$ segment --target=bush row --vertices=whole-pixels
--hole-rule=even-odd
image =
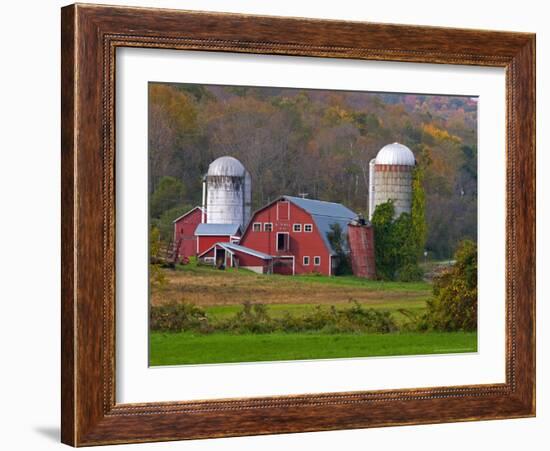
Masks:
[[[236,333],[307,332],[338,333],[358,333],[362,332],[385,333],[397,331],[398,327],[390,312],[369,308],[365,308],[355,301],[350,308],[337,310],[333,305],[328,309],[317,306],[302,315],[292,315],[288,312],[279,318],[274,318],[270,315],[266,306],[262,304],[246,302],[236,314],[226,319],[214,320],[201,308],[189,303],[175,303],[158,306],[152,306],[150,312],[150,330],[175,332],[190,331],[201,333],[226,332]]]

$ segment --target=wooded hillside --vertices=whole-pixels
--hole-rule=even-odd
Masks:
[[[239,159],[252,175],[253,210],[282,194],[293,195],[306,192],[310,198],[340,202],[352,209],[365,214],[368,210],[368,163],[384,145],[397,141],[410,147],[424,168],[424,186],[426,198],[427,248],[437,258],[449,258],[460,240],[466,237],[477,240],[477,100],[466,97],[354,92],[296,89],[149,83],[149,147],[150,169],[149,185],[152,222],[158,224],[162,233],[169,233],[170,221],[188,208],[201,203],[201,180],[212,160],[223,155],[230,155]]]

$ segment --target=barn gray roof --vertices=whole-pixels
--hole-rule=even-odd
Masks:
[[[226,224],[206,223],[202,223],[197,226],[195,231],[195,235],[206,236],[233,236],[237,234],[241,229],[239,224]]]
[[[243,246],[232,243],[228,243],[224,242],[222,243],[217,243],[217,245],[219,245],[227,249],[235,251],[238,251],[252,255],[262,259],[268,259],[266,260],[272,259],[272,256],[256,250]]]
[[[271,260],[272,256],[256,250],[243,246],[232,243],[224,242],[218,242],[213,245],[208,249],[202,252],[199,257],[206,254],[211,251],[214,247],[218,246],[223,248],[231,252],[240,252],[244,253],[266,260]]]
[[[343,205],[336,203],[290,196],[283,196],[283,198],[293,203],[307,212],[311,215],[320,234],[323,239],[326,246],[333,256],[336,253],[329,241],[327,235],[331,230],[331,225],[335,224],[339,224],[343,232],[347,235],[347,227],[349,222],[357,218],[357,214]],[[347,246],[347,240],[344,240],[344,246]]]

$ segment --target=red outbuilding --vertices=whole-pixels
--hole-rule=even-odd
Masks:
[[[234,243],[220,243],[215,244],[210,248],[197,256],[205,262],[210,262],[218,267],[224,266],[227,267],[244,268],[262,274],[268,274],[272,272],[272,262],[273,258],[269,255],[239,245]]]
[[[242,233],[241,226],[238,224],[222,224],[202,223],[197,226],[195,231],[195,235],[197,239],[196,255],[199,256],[212,247],[215,243],[225,243],[238,242]]]
[[[348,223],[357,218],[357,214],[341,204],[289,196],[282,196],[254,213],[239,243],[241,246],[272,256],[271,264],[273,273],[288,274],[301,274],[314,272],[326,275],[332,275],[338,263],[336,251],[333,247],[328,236],[336,223],[339,227],[345,239],[347,232]],[[347,248],[347,240],[343,239],[342,245]]]
[[[174,243],[179,243],[179,257],[183,259],[184,258],[196,255],[197,249],[197,238],[195,235],[196,227],[202,222],[206,221],[206,214],[201,207],[197,206],[173,221],[174,227]]]

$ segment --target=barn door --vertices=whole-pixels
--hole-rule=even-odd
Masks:
[[[215,263],[216,267],[221,269],[225,269],[225,260],[226,254],[225,249],[221,249],[219,248],[217,249],[216,250],[216,259]]]
[[[289,220],[290,218],[290,202],[286,201],[281,201],[277,203],[277,219],[280,220]]]
[[[294,261],[293,257],[280,257],[273,261],[273,273],[277,274],[286,275],[294,275]]]

